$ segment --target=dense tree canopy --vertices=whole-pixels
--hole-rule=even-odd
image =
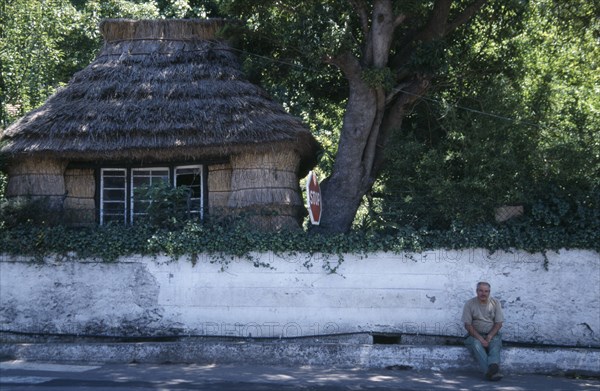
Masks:
[[[526,203],[541,194],[548,194],[548,185],[567,193],[576,188],[590,192],[597,183],[599,165],[598,110],[598,6],[588,2],[531,1],[447,2],[310,1],[299,4],[281,1],[254,3],[232,0],[228,12],[242,16],[253,31],[247,51],[259,51],[271,61],[253,61],[256,75],[311,123],[329,151],[320,164],[328,177],[324,185],[325,207],[332,215],[325,228],[330,231],[346,231],[359,201],[365,206],[354,221],[362,226],[415,224],[428,227],[446,227],[457,220],[471,223],[492,220],[494,207],[508,203]],[[394,33],[383,43],[378,18],[393,25]],[[383,56],[376,62],[373,49]]]
[[[395,153],[388,153],[388,163],[381,177],[380,220],[392,220],[396,223],[416,222],[427,226],[446,225],[457,219],[471,223],[491,220],[495,206],[506,204],[543,205],[559,214],[561,209],[569,209],[559,200],[583,198],[585,205],[598,207],[598,181],[600,170],[600,102],[597,92],[598,80],[598,9],[588,3],[538,1],[517,7],[491,7],[483,11],[486,18],[478,19],[459,34],[447,49],[446,69],[439,74],[429,95],[419,102],[394,140]]]
[[[322,232],[345,232],[353,226],[391,230],[404,225],[438,228],[454,224],[490,221],[495,206],[516,203],[528,205],[544,219],[583,206],[597,209],[600,172],[600,100],[598,63],[600,34],[598,2],[546,0],[438,0],[434,1],[348,0],[268,0],[264,1],[232,0],[5,0],[0,8],[1,118],[2,127],[43,102],[46,97],[92,60],[101,44],[97,24],[106,17],[154,18],[224,16],[243,22],[223,34],[238,38],[235,42],[250,78],[264,86],[293,113],[305,119],[326,149],[318,168],[323,175],[324,209]],[[582,200],[575,206],[557,200]]]

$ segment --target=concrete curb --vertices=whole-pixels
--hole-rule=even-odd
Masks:
[[[4,343],[0,345],[0,358],[6,360],[105,363],[187,363],[210,364],[240,364],[292,366],[315,366],[347,368],[379,368],[392,367],[396,369],[429,370],[443,371],[461,369],[477,370],[473,359],[464,347],[432,345],[428,346],[363,344],[304,341],[271,341],[265,342],[247,341],[183,341],[172,342],[137,342],[133,343],[117,342],[111,343],[97,342],[75,343]],[[502,369],[504,373],[527,374],[557,374],[572,373],[599,376],[600,372],[600,349],[505,347],[502,353]]]

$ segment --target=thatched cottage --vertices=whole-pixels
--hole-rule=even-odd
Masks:
[[[317,142],[300,120],[288,114],[281,105],[271,100],[263,90],[245,79],[234,52],[226,43],[216,38],[216,32],[225,25],[223,20],[205,20],[106,20],[99,26],[106,43],[94,62],[74,76],[68,85],[49,98],[43,106],[29,113],[3,131],[0,137],[1,152],[8,161],[7,197],[46,197],[70,224],[103,224],[114,221],[130,224],[144,212],[135,198],[137,188],[162,181],[174,186],[187,186],[191,191],[192,212],[201,218],[207,213],[252,212],[265,226],[277,229],[296,226],[305,213],[298,181],[316,164]]]

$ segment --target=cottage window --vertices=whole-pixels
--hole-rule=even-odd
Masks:
[[[130,199],[131,210],[130,223],[133,223],[135,219],[146,214],[148,204],[152,202],[152,199],[141,198],[139,191],[154,185],[162,183],[169,183],[169,168],[137,168],[132,170],[131,175],[131,183],[132,195]]]
[[[100,223],[103,224],[114,221],[114,222],[125,223],[126,219],[127,181],[127,171],[124,169],[101,169],[101,176],[100,209]]]
[[[100,173],[100,214],[100,224],[106,224],[110,222],[114,222],[123,224],[132,223],[139,217],[144,215],[148,205],[153,200],[141,197],[139,190],[161,183],[167,183],[171,186],[184,186],[189,189],[188,208],[190,214],[199,219],[203,219],[204,209],[204,182],[202,165],[185,165],[187,166],[164,167],[118,168],[101,168]]]
[[[185,186],[190,189],[190,196],[188,202],[189,213],[201,219],[203,218],[203,196],[202,188],[203,190],[202,182],[202,166],[183,166],[175,168],[175,187]]]

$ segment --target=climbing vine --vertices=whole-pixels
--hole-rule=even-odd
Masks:
[[[600,251],[600,226],[572,230],[559,226],[534,226],[520,222],[496,226],[490,224],[468,227],[454,226],[447,230],[430,230],[405,227],[392,234],[358,231],[343,235],[312,235],[302,231],[273,233],[257,232],[240,220],[232,224],[216,224],[189,222],[176,229],[162,229],[146,224],[131,226],[119,226],[115,225],[87,228],[72,228],[61,225],[41,225],[26,224],[0,230],[0,254],[27,256],[40,262],[48,257],[67,260],[92,259],[108,262],[118,261],[120,257],[135,255],[154,256],[165,255],[175,259],[185,258],[195,264],[198,260],[198,254],[206,254],[212,263],[220,263],[223,269],[234,259],[246,259],[257,267],[273,267],[255,258],[250,254],[270,251],[285,256],[299,253],[308,254],[304,267],[313,267],[311,255],[320,254],[324,256],[323,268],[334,273],[343,261],[344,254],[366,255],[376,252],[420,252],[438,248],[452,249],[483,248],[493,251],[505,249],[541,252],[566,248],[580,248]]]

